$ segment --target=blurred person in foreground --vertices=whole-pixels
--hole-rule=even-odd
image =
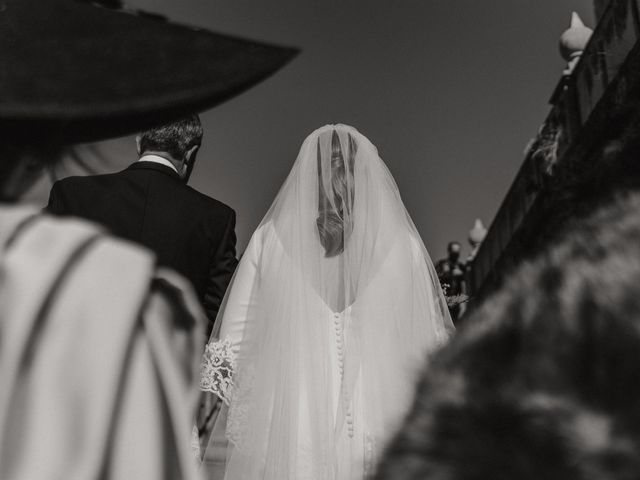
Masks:
[[[627,480],[640,478],[640,292],[640,194],[634,194],[614,202],[571,230],[561,242],[518,270],[469,320],[469,326],[434,358],[421,379],[413,408],[380,465],[376,479],[501,480],[525,479],[566,480]]]
[[[189,447],[189,429],[197,397],[196,382],[205,320],[189,285],[179,275],[156,266],[154,255],[142,248],[107,236],[99,227],[83,221],[54,219],[20,203],[20,197],[47,166],[54,164],[68,145],[134,132],[216,104],[265,77],[292,56],[290,52],[122,12],[114,12],[77,0],[6,0],[0,17],[2,72],[0,76],[0,239],[0,476],[3,480],[42,479],[198,479]]]

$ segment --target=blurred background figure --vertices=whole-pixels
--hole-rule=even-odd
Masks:
[[[464,297],[466,293],[465,264],[460,260],[461,250],[461,245],[458,241],[453,241],[448,244],[447,251],[448,255],[447,258],[438,261],[436,265],[436,271],[442,287],[447,299],[451,316],[454,322],[460,318],[464,312],[465,308]]]
[[[59,220],[16,202],[46,168],[54,167],[70,144],[130,133],[212,106],[254,84],[282,66],[294,52],[209,33],[127,13],[115,12],[82,2],[65,1],[8,0],[2,3],[0,55],[2,62],[0,110],[0,257],[0,478],[11,480],[77,478],[142,479],[198,479],[189,447],[189,430],[197,399],[196,384],[204,330],[204,316],[188,283],[176,273],[157,267],[153,253],[132,244],[112,239],[96,226],[79,220]]]
[[[438,354],[422,377],[413,409],[380,466],[377,480],[439,479],[462,480],[538,478],[548,480],[623,480],[640,477],[640,361],[637,354],[640,344],[640,193],[621,198],[570,230],[561,242],[509,277],[502,288],[473,313],[466,328]]]

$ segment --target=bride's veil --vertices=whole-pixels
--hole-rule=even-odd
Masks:
[[[366,443],[367,454],[374,459],[408,408],[413,392],[413,379],[430,351],[447,339],[453,326],[432,262],[416,229],[403,204],[396,183],[371,142],[351,126],[329,124],[313,132],[303,144],[289,176],[252,239],[239,268],[254,268],[256,272],[246,307],[246,323],[237,354],[227,432],[231,445],[227,462],[227,478],[295,479],[304,477],[335,479],[338,455],[335,439],[356,423],[356,444]],[[224,321],[225,305],[217,319]]]

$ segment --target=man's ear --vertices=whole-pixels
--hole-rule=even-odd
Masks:
[[[185,158],[188,164],[192,164],[192,158],[195,158],[195,156],[200,147],[200,145],[193,145],[187,152],[185,156]]]
[[[186,174],[185,172],[184,179],[185,183],[188,182],[194,167],[196,155],[200,145],[195,145],[190,148],[187,152],[185,156]]]
[[[141,153],[141,139],[140,135],[137,135],[135,141],[136,139],[136,142],[137,152],[139,156]]]

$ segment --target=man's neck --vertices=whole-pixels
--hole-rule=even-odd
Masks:
[[[147,161],[164,165],[172,169],[177,173],[179,173],[177,168],[174,163],[173,159],[167,157],[158,152],[154,152],[150,153],[146,153],[140,156],[139,161]]]

